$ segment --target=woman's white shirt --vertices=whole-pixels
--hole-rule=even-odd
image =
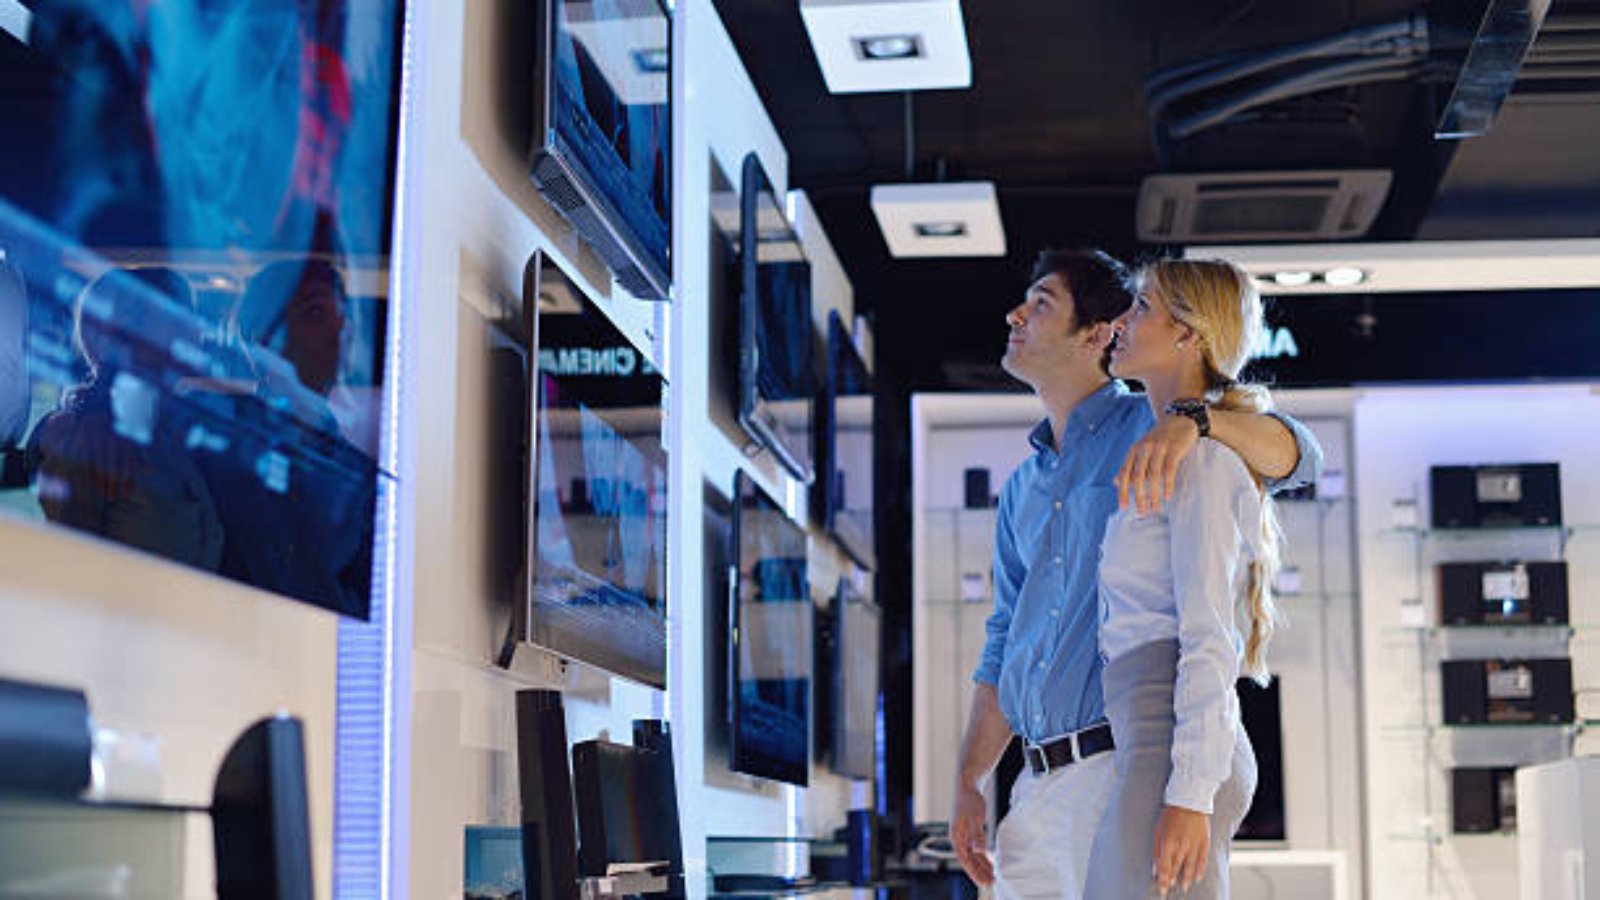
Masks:
[[[1240,670],[1244,640],[1234,617],[1248,584],[1249,564],[1261,548],[1261,493],[1240,456],[1218,442],[1204,439],[1180,466],[1173,499],[1158,513],[1141,517],[1132,508],[1117,511],[1107,523],[1100,570],[1100,649],[1107,663],[1148,642],[1176,639],[1179,649],[1174,699],[1176,719],[1172,751],[1173,770],[1165,792],[1165,803],[1210,814],[1215,793],[1231,772],[1238,716],[1235,686]]]

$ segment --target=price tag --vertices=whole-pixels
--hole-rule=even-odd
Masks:
[[[987,579],[980,573],[970,572],[962,574],[961,581],[961,597],[963,601],[969,603],[982,602],[988,600]]]

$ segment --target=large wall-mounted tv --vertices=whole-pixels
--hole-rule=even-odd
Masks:
[[[808,539],[805,531],[753,480],[741,471],[735,477],[734,545],[737,549],[737,601],[731,630],[732,690],[732,767],[735,771],[803,786],[809,782],[814,612],[807,571]]]
[[[538,0],[535,21],[535,108],[531,176],[547,199],[599,253],[626,291],[641,299],[668,300],[671,292],[672,52],[671,14],[662,0]]]
[[[822,456],[818,464],[823,525],[855,561],[869,570],[876,564],[873,504],[874,444],[874,396],[871,376],[839,314],[832,310],[829,315],[827,350],[828,365],[822,406],[818,414]]]
[[[827,665],[818,675],[828,681],[818,692],[820,715],[830,767],[839,775],[864,780],[874,777],[876,764],[876,725],[880,684],[879,672],[881,621],[880,609],[868,597],[870,579],[865,571],[850,566],[839,581],[826,617]]]
[[[526,602],[523,606],[524,640],[648,685],[665,688],[668,498],[663,377],[556,263],[540,251],[528,263],[523,303],[537,306],[535,400]]]
[[[68,527],[361,619],[369,612],[378,495],[392,482],[379,463],[392,202],[398,126],[401,0],[308,0],[296,3],[160,3],[104,0],[90,2],[14,4],[0,22],[0,286],[0,510]]]
[[[753,152],[744,158],[741,189],[740,258],[741,273],[740,328],[739,423],[753,438],[765,445],[794,476],[808,483],[813,478],[812,433],[815,382],[810,265],[780,201],[757,156]]]

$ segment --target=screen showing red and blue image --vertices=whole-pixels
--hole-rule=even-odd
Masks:
[[[162,0],[54,0],[0,9],[0,288],[0,509],[17,516],[66,526],[359,618],[368,614],[377,500],[386,480],[378,465],[399,69],[400,0]]]
[[[569,161],[578,166],[622,220],[619,224],[635,238],[661,271],[669,271],[671,190],[670,17],[660,0],[552,0],[555,5],[555,114],[551,117],[555,140]]]
[[[747,476],[739,476],[736,531],[739,545],[739,602],[735,635],[736,682],[732,750],[734,770],[799,785],[808,784],[813,667],[814,609],[807,572],[807,538],[805,532]]]
[[[570,298],[539,314],[537,472],[533,516],[534,552],[530,636],[535,643],[646,684],[664,687],[666,666],[667,456],[664,443],[663,378],[602,312],[573,288],[553,265],[544,268],[541,295]]]

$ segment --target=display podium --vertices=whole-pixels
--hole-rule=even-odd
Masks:
[[[1600,824],[1591,813],[1600,807],[1600,757],[1577,757],[1517,770],[1516,783],[1518,818],[1518,863],[1521,898],[1600,899]]]

